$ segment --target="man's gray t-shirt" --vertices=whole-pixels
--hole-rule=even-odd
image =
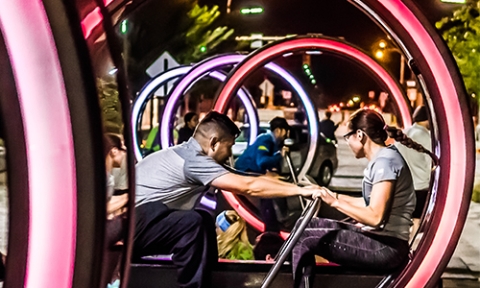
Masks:
[[[136,166],[136,205],[137,207],[146,203],[161,201],[170,209],[190,210],[195,206],[199,199],[206,191],[212,181],[228,172],[224,167],[214,161],[214,159],[204,154],[199,144],[194,138],[190,138],[189,141],[173,147],[153,153],[141,161]]]
[[[391,198],[390,207],[387,207],[386,212],[388,216],[384,219],[383,229],[377,229],[371,232],[383,235],[390,236],[409,241],[409,231],[412,224],[411,217],[415,207],[416,201],[411,173],[405,161],[395,146],[391,145],[378,151],[376,156],[369,163],[367,167],[364,171],[364,176],[362,184],[362,193],[367,206],[370,202],[370,196],[374,184],[384,181],[394,181],[393,194]]]

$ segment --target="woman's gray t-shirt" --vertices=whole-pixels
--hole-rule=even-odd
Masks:
[[[374,233],[398,238],[404,240],[409,240],[412,213],[416,204],[416,198],[411,173],[405,161],[395,146],[392,145],[381,149],[369,163],[367,167],[364,171],[364,177],[362,183],[362,193],[367,206],[370,204],[370,196],[374,184],[384,181],[394,181],[393,195],[385,213],[387,213],[381,228],[372,230]]]

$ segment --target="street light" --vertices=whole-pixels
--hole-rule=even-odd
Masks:
[[[388,43],[384,40],[381,40],[378,44],[379,49],[376,50],[374,54],[377,59],[383,59],[386,53],[391,52],[395,52],[399,54],[400,56],[400,72],[399,83],[403,85],[405,81],[404,79],[405,67],[405,57],[403,53],[398,48],[392,47],[388,47]]]
[[[264,12],[264,9],[261,7],[253,7],[249,8],[242,8],[240,11],[240,13],[244,15],[253,14],[260,14]]]

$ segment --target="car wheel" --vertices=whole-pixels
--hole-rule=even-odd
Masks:
[[[317,176],[317,181],[320,186],[328,186],[332,178],[333,174],[333,170],[330,164],[328,163],[323,163],[319,170],[319,172]]]

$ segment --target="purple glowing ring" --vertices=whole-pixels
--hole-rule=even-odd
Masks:
[[[238,54],[232,54],[228,55],[222,55],[209,58],[197,64],[179,81],[170,94],[169,99],[165,108],[160,128],[162,147],[167,147],[171,145],[170,128],[169,126],[173,117],[173,112],[179,99],[192,83],[197,80],[203,75],[209,71],[228,65],[234,65],[242,61],[247,56]],[[303,101],[307,111],[307,115],[310,115],[310,118],[314,117],[313,128],[311,128],[312,138],[315,145],[318,132],[318,124],[317,115],[313,106],[306,93],[298,82],[287,72],[276,64],[270,63],[265,66],[265,67],[283,78],[292,85]],[[251,125],[251,130],[249,143],[251,144],[255,141],[257,134],[255,129],[258,128]]]
[[[149,96],[164,83],[173,79],[180,77],[188,72],[193,66],[181,66],[172,69],[160,74],[154,78],[142,89],[133,106],[131,123],[135,157],[139,162],[143,157],[139,145],[138,137],[136,130],[141,121],[140,116]],[[254,133],[253,140],[254,141],[257,134],[258,120],[257,110],[254,105],[254,100],[246,89],[240,89],[237,94],[245,106],[250,124]],[[210,76],[222,82],[226,79],[226,75],[217,71],[211,72]],[[252,135],[250,138],[252,142]]]

